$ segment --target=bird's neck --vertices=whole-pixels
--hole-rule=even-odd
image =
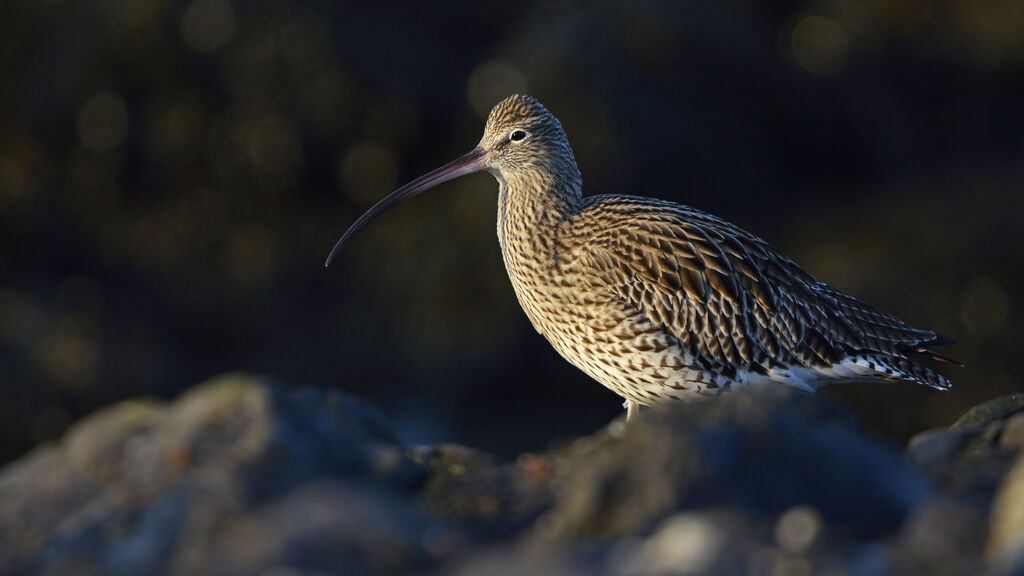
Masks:
[[[559,230],[579,212],[582,204],[582,185],[579,172],[573,164],[572,170],[550,171],[525,171],[509,178],[498,176],[500,186],[497,221],[497,233],[506,265],[512,265],[527,257],[540,263],[556,258],[554,252]]]

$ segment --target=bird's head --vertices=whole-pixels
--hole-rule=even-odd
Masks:
[[[486,170],[507,180],[536,171],[555,172],[568,161],[575,165],[567,138],[560,122],[532,96],[514,95],[499,102],[490,112],[483,136],[476,149],[484,153]]]
[[[514,95],[499,102],[489,114],[484,133],[477,147],[455,160],[410,182],[379,201],[354,222],[335,245],[325,263],[326,268],[342,247],[374,218],[402,200],[416,195],[446,181],[478,171],[488,171],[502,183],[535,181],[550,186],[567,185],[578,196],[579,174],[567,138],[560,122],[532,96]]]

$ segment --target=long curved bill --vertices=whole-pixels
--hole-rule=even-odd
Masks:
[[[413,197],[426,190],[442,183],[486,168],[486,154],[484,150],[478,147],[453,161],[418,178],[396,190],[379,201],[363,214],[348,229],[337,242],[326,259],[324,267],[328,268],[335,256],[345,244],[376,217],[404,199]]]

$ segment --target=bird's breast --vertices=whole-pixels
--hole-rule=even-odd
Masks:
[[[574,298],[571,275],[559,265],[558,250],[555,230],[544,223],[522,217],[521,213],[510,214],[510,207],[505,203],[499,201],[497,235],[507,273],[520,304],[537,330],[545,335],[551,333],[552,325],[572,307]]]

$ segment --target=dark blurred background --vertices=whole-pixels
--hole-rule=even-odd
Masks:
[[[827,393],[848,404],[875,434],[898,441],[928,427],[944,425],[979,400],[1024,387],[1016,329],[1024,323],[1021,224],[1024,211],[1024,3],[1017,1],[836,0],[797,2],[730,0],[635,2],[434,3],[217,0],[7,0],[0,7],[0,463],[15,457],[101,406],[139,394],[170,398],[210,375],[237,369],[273,374],[293,384],[333,387],[369,397],[391,415],[407,442],[459,441],[507,455],[594,430],[621,412],[619,399],[562,360],[527,323],[505,275],[494,234],[496,183],[486,174],[457,180],[388,213],[357,238],[326,273],[321,263],[337,237],[376,198],[476,145],[489,107],[511,92],[533,93],[564,122],[590,193],[629,193],[661,197],[707,209],[764,237],[820,278],[918,326],[933,328],[961,342],[943,351],[967,363],[966,369],[943,369],[956,383],[951,393],[898,384],[835,387]]]

